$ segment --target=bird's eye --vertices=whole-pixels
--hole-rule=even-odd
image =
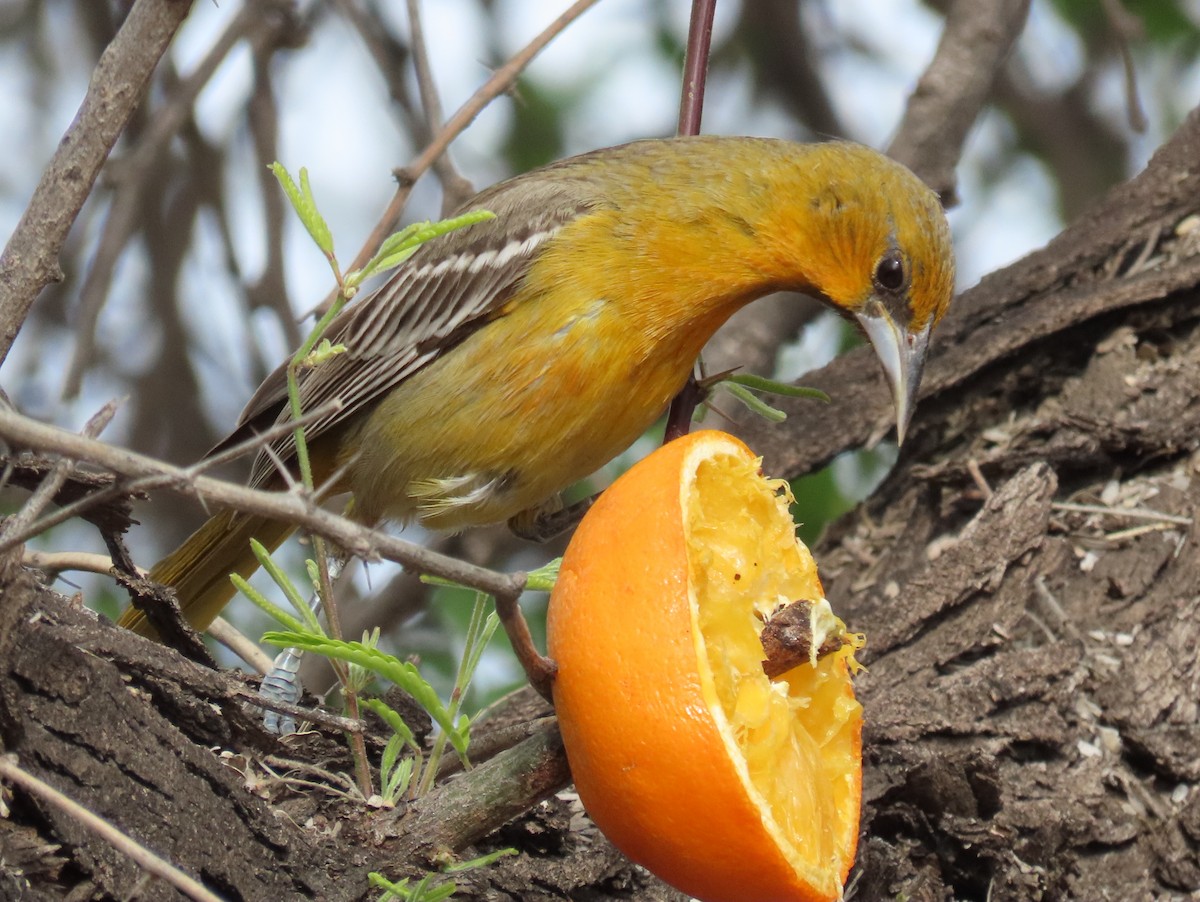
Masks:
[[[893,250],[886,253],[877,264],[874,275],[874,280],[877,287],[890,292],[897,292],[905,287],[907,280],[904,259],[898,251]]]

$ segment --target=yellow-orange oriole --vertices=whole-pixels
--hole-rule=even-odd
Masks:
[[[462,208],[491,210],[496,217],[423,244],[380,290],[346,308],[326,333],[346,351],[301,374],[304,410],[338,397],[342,409],[305,427],[316,479],[353,493],[353,515],[364,522],[417,520],[434,529],[455,529],[504,520],[536,507],[612,459],[652,424],[684,384],[703,345],[734,311],[769,292],[793,290],[813,295],[858,324],[875,347],[893,392],[900,436],[911,416],[931,329],[948,309],[955,278],[949,229],[937,197],[906,168],[867,148],[844,142],[802,145],[782,140],[707,136],[641,141],[576,156],[498,184],[470,199]],[[252,536],[274,549],[295,527],[231,510],[218,513],[151,571],[152,579],[174,587],[188,622],[203,630],[233,597],[229,573],[250,574],[258,565],[247,544]],[[289,417],[283,366],[255,392],[224,448]],[[250,484],[263,489],[283,485],[273,460],[293,461],[293,440],[279,437],[254,463]],[[130,608],[120,622],[149,633],[141,614]]]

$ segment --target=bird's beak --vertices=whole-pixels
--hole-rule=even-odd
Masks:
[[[893,393],[897,422],[897,441],[902,443],[915,408],[931,330],[932,322],[918,333],[910,332],[894,318],[880,303],[872,301],[856,318],[875,350]]]

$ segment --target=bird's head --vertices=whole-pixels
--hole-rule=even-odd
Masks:
[[[864,146],[837,142],[812,146],[781,186],[808,196],[807,204],[792,204],[790,216],[775,203],[775,219],[760,234],[775,267],[795,274],[791,287],[814,294],[864,331],[879,358],[894,397],[898,439],[903,440],[915,406],[931,331],[947,310],[954,290],[954,254],[949,230],[939,198],[907,168]]]

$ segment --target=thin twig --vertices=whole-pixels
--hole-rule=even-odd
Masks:
[[[678,130],[678,135],[698,135],[700,132],[716,0],[693,0],[689,28],[688,40],[685,58]]]
[[[27,792],[60,809],[146,871],[165,881],[181,893],[197,902],[223,902],[219,897],[207,889],[196,880],[80,804],[19,766],[14,755],[1,755],[0,760],[0,777],[20,786]]]
[[[1136,69],[1130,47],[1131,41],[1139,41],[1145,37],[1140,19],[1126,9],[1116,0],[1102,0],[1101,6],[1117,43],[1124,71],[1126,104],[1129,124],[1131,129],[1140,134],[1144,133],[1148,126],[1148,120],[1140,99],[1138,89]]]
[[[991,93],[995,80],[1024,26],[1031,0],[998,0],[984,4],[959,0],[950,4],[942,36],[933,59],[909,99],[901,125],[887,153],[909,167],[939,194],[947,207],[957,203],[955,170],[969,131]]]
[[[323,790],[340,797],[363,800],[355,783],[343,775],[309,763],[272,755],[268,755],[257,763],[274,779],[290,785],[304,786]],[[325,782],[286,776],[277,772],[281,767],[314,775]]]
[[[231,651],[261,675],[269,673],[273,666],[273,659],[259,648],[260,647],[238,630],[223,617],[218,616],[209,626],[207,630],[208,635]]]
[[[519,591],[524,584],[524,573],[503,574],[435,553],[419,545],[361,525],[320,508],[298,494],[265,491],[199,474],[195,469],[178,467],[38,422],[9,409],[0,408],[0,436],[17,447],[34,448],[94,464],[128,478],[124,489],[164,487],[172,491],[257,515],[290,522],[333,541],[349,553],[369,560],[382,557],[402,564],[418,572],[436,575],[494,595]]]
[[[119,480],[111,485],[93,492],[66,505],[19,530],[0,536],[0,554],[8,548],[25,541],[112,499],[127,495],[138,490],[132,483]],[[210,455],[188,468],[188,472],[199,474],[230,460],[237,458],[253,450],[271,451],[270,443],[277,437],[291,432],[297,422],[306,423],[341,409],[341,401],[334,399],[302,416],[300,420],[277,424],[250,438],[217,454]],[[281,472],[294,483],[289,471],[281,466]],[[147,487],[159,484],[152,480],[143,483]]]
[[[682,136],[698,135],[700,130],[716,0],[693,0],[691,14],[682,85],[678,134]],[[667,416],[664,444],[688,432],[697,407],[704,399],[707,393],[698,386],[694,370],[684,387],[672,401]]]
[[[967,462],[967,470],[972,479],[980,491],[985,501],[993,496],[993,491],[991,487],[983,473],[978,461],[974,458],[970,458]]]
[[[97,62],[84,101],[57,148],[0,259],[0,363],[5,359],[31,305],[44,286],[60,278],[59,253],[113,146],[141,101],[156,65],[193,5],[177,0],[136,0],[119,31]]]
[[[258,693],[244,687],[237,687],[233,693],[234,697],[245,700],[257,707],[293,716],[293,717],[352,735],[360,735],[366,730],[363,721],[334,714],[323,710],[293,704]]]
[[[410,28],[413,65],[423,109],[430,134],[435,133],[443,120],[442,106],[431,66],[420,13],[420,0],[407,0],[407,6]],[[475,192],[471,183],[458,172],[448,152],[444,152],[434,161],[433,168],[443,188],[442,217],[446,217]]]
[[[577,0],[573,4],[494,73],[450,118],[416,159],[397,172],[398,189],[347,271],[361,269],[392,230],[406,205],[413,186],[418,178],[429,170],[456,137],[471,124],[481,111],[497,97],[508,90],[533,59],[564,29],[599,0]],[[325,309],[336,295],[332,293],[318,309]]]
[[[92,552],[51,552],[27,550],[23,553],[22,562],[24,566],[52,573],[59,573],[67,571],[89,572],[111,576],[114,564],[109,556]]]
[[[1050,507],[1056,510],[1127,518],[1152,520],[1181,525],[1190,525],[1194,522],[1192,518],[1183,516],[1169,514],[1145,508],[1116,508],[1099,505],[1092,505],[1067,502],[1053,502]]]
[[[5,547],[11,547],[13,536],[23,531],[26,527],[37,519],[39,515],[52,500],[70,476],[75,464],[71,460],[61,459],[55,465],[38,487],[30,496],[19,512],[6,521],[0,533],[0,543],[5,543]],[[109,402],[88,420],[81,434],[90,438],[95,438],[111,420],[117,410],[117,403]]]

